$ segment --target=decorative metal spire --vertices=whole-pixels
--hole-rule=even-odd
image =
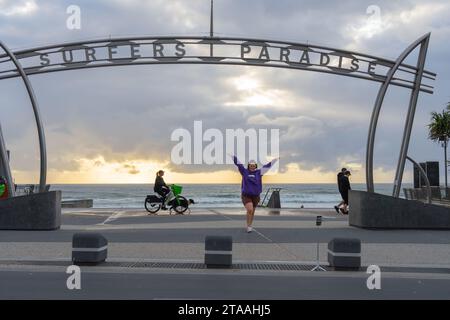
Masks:
[[[210,21],[210,36],[212,39],[213,35],[213,13],[214,3],[213,5],[214,0],[211,0],[211,4]]]

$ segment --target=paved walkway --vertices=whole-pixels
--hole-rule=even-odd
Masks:
[[[450,231],[412,230],[366,230],[350,227],[346,217],[329,210],[286,210],[274,211],[259,209],[254,224],[256,232],[246,233],[244,211],[239,209],[194,209],[190,215],[169,215],[165,212],[157,216],[148,216],[143,210],[81,210],[67,209],[63,211],[61,230],[55,231],[0,231],[0,299],[179,299],[183,301],[191,299],[450,299]],[[368,274],[364,270],[357,272],[310,272],[310,266],[316,258],[316,243],[320,242],[320,260],[326,266],[327,241],[335,237],[355,237],[362,240],[362,265],[377,264],[382,268],[381,290],[370,290],[367,285]],[[73,234],[82,231],[99,231],[109,240],[107,263],[97,266],[81,267],[81,290],[69,290],[66,285],[69,275],[65,272],[71,258],[71,242]],[[205,235],[231,235],[233,239],[233,262],[265,262],[264,267],[271,262],[283,262],[283,266],[305,266],[299,269],[254,268],[210,269],[182,266],[187,265],[203,265]],[[323,215],[323,226],[315,227],[316,215]],[[164,264],[177,267],[163,267],[164,263],[147,263],[151,262],[184,262]],[[255,266],[258,264],[245,264],[241,266]]]
[[[204,239],[206,235],[231,235],[233,239],[233,260],[237,262],[266,262],[270,261],[313,262],[316,258],[316,243],[320,242],[320,260],[326,264],[327,242],[336,237],[354,237],[362,240],[362,265],[376,264],[382,266],[420,266],[450,268],[450,231],[416,230],[367,230],[350,227],[346,216],[338,215],[332,210],[278,210],[258,209],[254,224],[255,231],[249,234],[245,232],[245,219],[243,209],[193,209],[190,215],[170,215],[166,212],[150,216],[141,210],[87,210],[65,209],[63,213],[63,223],[61,229],[56,231],[0,231],[0,260],[70,260],[72,234],[82,231],[94,231],[103,233],[109,241],[108,260],[177,260],[204,261]],[[315,227],[315,218],[318,214],[323,216],[323,226]]]

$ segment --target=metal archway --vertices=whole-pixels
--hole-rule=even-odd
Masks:
[[[412,91],[403,135],[401,148],[395,177],[393,195],[399,197],[405,163],[407,156],[410,137],[421,83],[424,71],[424,66],[431,33],[428,33],[417,40],[412,44],[399,56],[394,65],[389,71],[386,78],[379,91],[376,100],[371,118],[369,129],[366,156],[366,172],[367,188],[368,192],[374,192],[373,173],[373,160],[374,144],[376,129],[381,108],[389,85],[395,74],[399,69],[400,65],[413,50],[420,45],[420,50],[417,65],[417,73],[415,74],[414,85]]]
[[[108,38],[43,46],[12,52],[2,44],[6,54],[0,56],[0,80],[21,76],[26,86],[33,108],[38,128],[41,164],[40,181],[40,192],[45,189],[47,169],[46,160],[45,138],[37,104],[28,76],[46,73],[73,70],[115,66],[157,64],[208,64],[256,66],[282,68],[327,73],[373,81],[381,83],[370,121],[366,153],[366,183],[368,192],[374,192],[373,171],[373,154],[376,129],[381,108],[389,84],[412,90],[394,184],[394,196],[398,197],[402,179],[413,121],[419,93],[433,93],[433,86],[422,82],[424,78],[432,82],[436,77],[435,73],[424,70],[424,66],[430,37],[430,32],[417,40],[406,49],[395,61],[362,53],[308,44],[271,40],[221,37],[145,37]],[[405,64],[404,60],[420,44],[420,52],[416,66]],[[10,60],[14,61],[15,69],[5,67]],[[0,150],[2,158],[6,150]],[[10,172],[8,162],[3,160]]]
[[[39,192],[44,192],[46,183],[47,169],[47,163],[46,144],[44,130],[41,118],[37,101],[31,84],[25,71],[16,57],[3,42],[0,41],[0,46],[16,67],[17,72],[23,80],[25,86],[32,106],[38,132],[40,156],[40,175]],[[12,179],[12,176],[6,149],[2,133],[0,132],[0,153],[0,160],[3,165],[8,184],[9,196],[14,196],[15,190]]]

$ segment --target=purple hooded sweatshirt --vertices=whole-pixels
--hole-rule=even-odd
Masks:
[[[262,191],[262,177],[273,165],[278,159],[275,159],[268,163],[269,164],[264,165],[262,169],[256,169],[255,171],[251,171],[244,167],[242,163],[239,162],[236,156],[233,156],[234,163],[238,168],[242,176],[242,194],[248,196],[259,196]]]

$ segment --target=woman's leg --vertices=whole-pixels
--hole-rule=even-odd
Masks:
[[[257,207],[260,201],[260,198],[258,197],[254,197],[256,198],[252,199],[253,211],[252,209],[250,220],[250,226],[252,226],[254,218],[254,215]]]
[[[253,224],[254,216],[256,208],[257,207],[253,205],[253,209],[250,216],[250,226],[254,225]]]
[[[348,211],[348,192],[344,194],[344,199],[343,197],[344,202],[343,209],[344,207],[344,211],[347,215]]]
[[[253,221],[253,217],[254,211],[253,203],[250,201],[246,203],[245,202],[245,206],[247,213],[247,227],[251,226]]]
[[[163,210],[165,208],[165,204],[167,197],[168,192],[171,192],[166,189],[166,188],[163,187],[156,191],[161,197],[162,199],[162,206]]]

